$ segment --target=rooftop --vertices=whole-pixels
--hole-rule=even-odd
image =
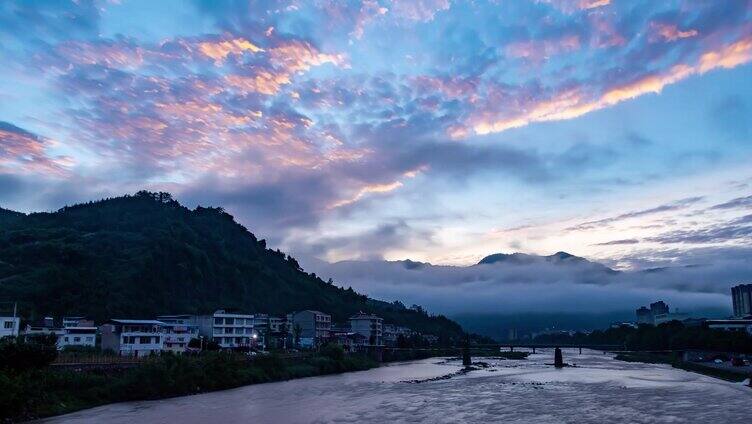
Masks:
[[[147,320],[125,319],[111,319],[107,322],[112,322],[120,324],[147,324],[164,326],[166,324],[162,322],[157,320]]]

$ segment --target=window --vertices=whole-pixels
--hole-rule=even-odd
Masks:
[[[81,339],[80,337],[74,337],[74,342],[76,343],[80,343]]]
[[[225,320],[225,324],[230,324],[230,325],[234,324],[234,318],[226,318]]]
[[[89,336],[91,337],[86,337],[86,341],[88,342],[92,342],[93,341],[93,337]]]
[[[67,337],[64,337],[64,340],[67,344],[69,341],[69,337],[65,336]]]
[[[6,329],[10,329],[14,328],[14,322],[12,321],[5,321],[4,324],[4,328]]]

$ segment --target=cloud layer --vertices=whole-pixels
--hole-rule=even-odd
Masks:
[[[79,1],[4,2],[0,7],[0,57],[6,65],[0,72],[0,204],[24,210],[56,208],[65,203],[144,189],[170,190],[185,203],[222,205],[273,245],[320,258],[416,257],[467,263],[501,246],[545,253],[581,245],[615,262],[643,251],[646,261],[670,249],[746,243],[749,239],[749,186],[718,194],[728,179],[708,175],[751,158],[746,85],[752,53],[751,1],[702,2],[518,1],[374,0],[345,2],[280,0],[185,3],[177,15],[166,2],[145,11],[138,2]],[[650,193],[662,201],[640,197],[661,183],[683,186],[673,194]],[[604,238],[598,232],[621,230],[626,223],[654,229]],[[697,189],[676,181],[698,176],[714,183]],[[696,222],[673,216],[703,210]],[[713,95],[697,103],[696,88]]]

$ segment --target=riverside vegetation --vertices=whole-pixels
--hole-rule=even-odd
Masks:
[[[377,362],[365,356],[345,354],[341,347],[327,344],[320,352],[300,358],[284,358],[274,354],[258,356],[251,360],[236,353],[216,351],[192,355],[178,355],[163,353],[133,368],[83,371],[54,369],[48,365],[57,355],[53,341],[40,338],[28,342],[20,339],[5,338],[0,343],[0,420],[7,422],[32,419],[61,414],[114,402],[158,399],[232,388],[246,385],[368,369],[378,366]]]

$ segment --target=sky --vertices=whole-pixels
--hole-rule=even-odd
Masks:
[[[221,206],[271,246],[288,251],[310,263],[412,259],[442,265],[468,266],[494,251],[544,255],[563,250],[629,273],[652,268],[710,266],[720,273],[689,276],[693,291],[727,293],[730,283],[752,277],[752,124],[752,0],[645,1],[583,0],[455,1],[451,0],[283,1],[59,1],[0,1],[0,206],[24,212],[54,210],[68,204],[144,190],[169,191],[186,206]],[[374,281],[359,288],[372,292]]]

